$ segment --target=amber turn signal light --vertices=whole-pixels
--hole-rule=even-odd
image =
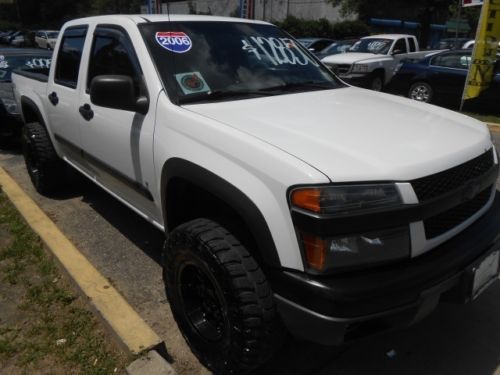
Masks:
[[[297,207],[310,211],[317,213],[321,212],[320,200],[321,196],[321,191],[316,188],[308,188],[306,189],[300,189],[292,191],[291,200],[292,204]]]
[[[308,234],[303,233],[302,235],[304,250],[305,250],[306,260],[309,266],[310,267],[319,271],[322,271],[324,268],[326,260],[326,254],[327,248],[326,241],[322,238],[314,235]]]

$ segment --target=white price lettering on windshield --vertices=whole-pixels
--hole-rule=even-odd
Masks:
[[[387,43],[383,41],[374,41],[369,43],[367,49],[370,51],[377,51],[381,50],[385,47]]]
[[[5,69],[9,68],[9,65],[7,60],[4,59],[6,58],[2,55],[1,57],[0,55],[0,67],[1,69]]]
[[[260,37],[250,37],[250,39],[242,39],[242,49],[252,54],[260,60],[265,59],[269,60],[274,65],[282,65],[286,64],[293,65],[302,65],[302,66],[310,64],[317,66],[319,65],[309,58],[303,51],[298,48],[292,40],[288,38]]]
[[[49,68],[51,63],[51,59],[35,58],[28,61],[27,61],[25,65],[33,69],[36,68]]]

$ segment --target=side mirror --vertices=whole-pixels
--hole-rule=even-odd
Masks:
[[[149,100],[146,96],[137,97],[135,90],[134,83],[131,77],[122,75],[101,75],[93,78],[90,85],[90,99],[93,104],[104,107],[118,109],[146,114],[149,108]]]
[[[404,51],[399,49],[395,49],[397,50],[393,50],[392,55],[395,55],[404,53]]]

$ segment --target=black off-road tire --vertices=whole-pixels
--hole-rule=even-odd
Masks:
[[[53,146],[48,133],[44,126],[37,122],[27,123],[23,128],[22,137],[22,145],[25,162],[31,180],[36,190],[41,194],[46,195],[54,192],[58,190],[65,180],[65,175],[66,169],[65,164],[58,156]]]
[[[173,315],[192,351],[204,365],[216,374],[243,374],[251,371],[269,360],[282,343],[283,329],[277,315],[271,289],[261,268],[241,243],[230,233],[216,222],[206,219],[196,219],[180,226],[172,232],[165,243],[164,254],[164,277],[167,295]]]
[[[376,91],[381,92],[384,90],[384,73],[381,71],[376,71],[372,73],[372,76],[369,85],[369,89]]]

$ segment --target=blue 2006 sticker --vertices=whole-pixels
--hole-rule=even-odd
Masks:
[[[155,36],[157,43],[161,45],[164,48],[172,52],[177,53],[184,53],[189,51],[192,46],[192,42],[188,35],[183,32],[157,32]]]

